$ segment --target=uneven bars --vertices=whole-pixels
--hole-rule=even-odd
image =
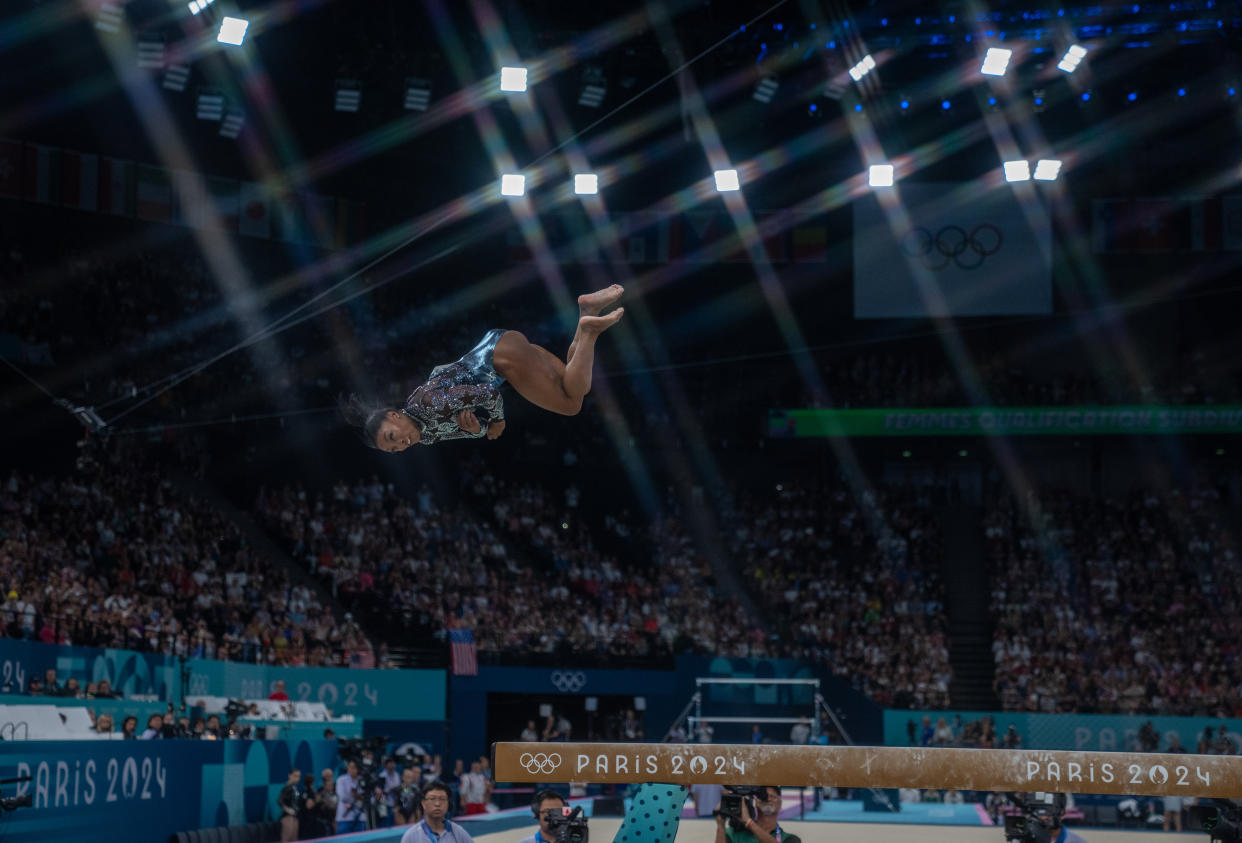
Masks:
[[[548,782],[718,784],[1057,792],[1242,798],[1242,757],[1110,752],[841,746],[787,746],[706,744],[580,743],[500,742],[492,746],[496,782]]]

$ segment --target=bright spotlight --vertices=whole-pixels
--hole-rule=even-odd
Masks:
[[[740,189],[738,174],[736,169],[727,169],[725,170],[718,170],[714,172],[716,188],[718,192],[735,191]]]
[[[859,81],[873,69],[877,66],[873,57],[868,53],[854,66],[849,70],[849,74],[855,82]]]
[[[757,84],[753,94],[753,99],[764,104],[769,104],[774,96],[779,87],[779,82],[773,77],[765,77]]]
[[[1025,160],[1004,161],[1003,166],[1006,181],[1011,182],[1025,181],[1031,179],[1031,174],[1029,162]]]
[[[989,48],[986,53],[980,72],[985,75],[999,76],[1003,76],[1005,73],[1012,54],[1012,50],[997,48]]]
[[[595,174],[575,174],[574,179],[574,190],[577,195],[593,195],[598,193],[598,176]]]
[[[521,174],[503,174],[501,180],[501,194],[505,196],[520,196],[524,195],[525,189],[525,176]]]
[[[500,90],[507,92],[521,92],[527,90],[527,69],[523,67],[502,67],[500,73]]]
[[[1036,163],[1033,178],[1037,180],[1053,181],[1057,179],[1062,166],[1062,161],[1055,159],[1041,159]]]
[[[1076,44],[1069,48],[1057,66],[1061,70],[1068,73],[1072,73],[1077,67],[1087,52],[1085,48]]]
[[[335,84],[334,110],[340,112],[359,112],[361,97],[361,83],[356,80],[346,79],[336,79]]]
[[[227,16],[222,18],[217,39],[221,43],[239,46],[243,43],[248,27],[248,20]]]
[[[188,4],[188,8],[193,15],[198,15],[214,2],[214,0],[192,0]]]
[[[891,187],[894,183],[894,167],[890,164],[876,164],[869,167],[869,184],[873,187]]]

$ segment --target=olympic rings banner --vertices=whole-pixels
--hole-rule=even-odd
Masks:
[[[1052,240],[1049,210],[1038,195],[1024,196],[1008,183],[988,188],[979,183],[953,184],[901,184],[891,192],[870,194],[854,201],[854,289],[856,318],[902,318],[1051,313]]]
[[[218,741],[160,740],[150,741],[99,742],[53,741],[0,743],[0,778],[31,776],[32,781],[0,787],[4,796],[30,794],[34,803],[4,816],[4,839],[9,843],[50,843],[88,840],[106,843],[133,841],[163,841],[178,831],[265,821],[279,816],[275,801],[292,765],[317,777],[323,768],[338,768],[337,745],[332,741]]]
[[[1234,433],[1242,432],[1242,405],[1215,405],[1201,408],[1151,406],[1012,407],[999,408],[979,407],[950,408],[813,410],[777,409],[768,411],[768,436],[774,438],[920,436],[1114,435],[1148,435]]]

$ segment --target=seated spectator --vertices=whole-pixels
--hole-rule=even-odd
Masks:
[[[286,691],[286,684],[284,680],[277,680],[274,689],[267,699],[274,701],[289,701],[289,697]]]
[[[136,732],[138,724],[138,718],[131,715],[125,717],[122,723],[121,733],[124,739],[136,739],[138,736]]]
[[[147,727],[141,736],[141,740],[149,740],[163,737],[164,717],[159,714],[154,714],[149,717]]]
[[[94,731],[100,734],[113,734],[113,718],[111,714],[104,713],[99,715],[95,720]]]

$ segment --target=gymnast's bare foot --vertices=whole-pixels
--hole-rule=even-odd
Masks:
[[[602,309],[618,300],[625,289],[619,284],[614,284],[606,288],[592,293],[579,296],[578,301],[581,316],[598,316]]]
[[[624,313],[624,307],[615,310],[605,316],[581,316],[579,322],[579,329],[585,334],[597,335],[619,322]]]

